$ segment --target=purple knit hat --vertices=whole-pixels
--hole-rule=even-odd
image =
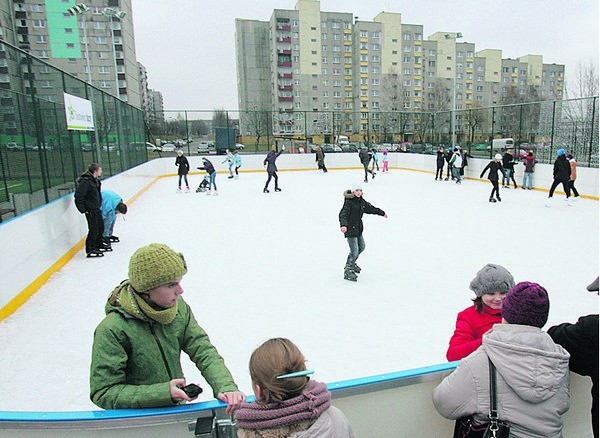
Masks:
[[[542,328],[547,321],[549,310],[549,301],[547,292],[541,285],[531,282],[520,282],[511,289],[506,295],[502,304],[502,316],[508,323],[532,326]]]

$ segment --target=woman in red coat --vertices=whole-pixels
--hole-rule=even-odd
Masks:
[[[504,297],[515,284],[512,274],[502,266],[494,264],[486,264],[477,274],[470,284],[470,288],[476,295],[472,306],[458,313],[455,331],[451,338],[446,356],[449,361],[460,360],[475,351],[481,344],[483,334],[490,330],[494,324],[501,323],[501,310]]]

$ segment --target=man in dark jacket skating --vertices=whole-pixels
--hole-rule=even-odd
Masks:
[[[359,147],[358,152],[359,158],[364,169],[365,174],[364,178],[364,182],[368,184],[368,174],[370,173],[374,180],[376,173],[371,169],[369,169],[369,164],[372,158],[372,154],[367,149]]]
[[[365,250],[365,243],[362,235],[363,231],[362,214],[376,214],[387,218],[387,214],[382,210],[368,203],[362,196],[362,186],[355,184],[351,189],[344,192],[344,203],[342,208],[339,213],[340,229],[347,239],[350,250],[344,270],[344,279],[352,281],[357,281],[357,273],[360,273],[361,269],[356,263],[357,258]]]
[[[565,191],[568,205],[572,205],[570,199],[570,181],[571,169],[570,164],[565,155],[565,150],[561,148],[557,150],[557,157],[554,163],[553,172],[554,180],[550,188],[549,195],[545,206],[550,207],[554,191],[558,185],[562,183],[564,191]]]
[[[86,254],[88,258],[97,257],[102,257],[104,251],[112,251],[111,245],[102,243],[102,235],[104,230],[104,226],[101,211],[101,206],[102,202],[100,177],[102,174],[102,167],[96,163],[89,164],[88,170],[77,179],[77,187],[74,195],[76,207],[80,213],[85,214],[88,226],[88,234],[86,238],[85,245]]]

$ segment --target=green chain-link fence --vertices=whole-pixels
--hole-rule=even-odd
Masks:
[[[112,175],[147,161],[144,116],[142,111],[90,85],[7,43],[0,40],[0,209],[14,209],[19,214],[51,201],[72,191],[77,177],[93,162],[98,162],[103,166],[104,176]],[[96,131],[75,131],[67,129],[63,92],[92,101]]]

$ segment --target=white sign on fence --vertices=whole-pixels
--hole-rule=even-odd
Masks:
[[[93,114],[91,101],[65,93],[63,93],[64,97],[65,112],[67,124],[67,129],[71,130],[86,131],[95,131]]]

